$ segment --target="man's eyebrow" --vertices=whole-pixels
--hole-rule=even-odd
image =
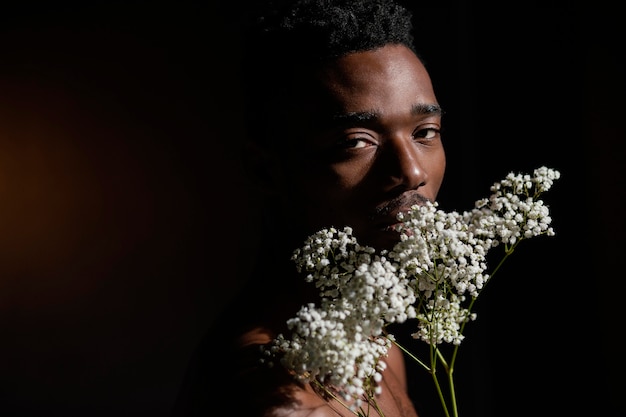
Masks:
[[[357,112],[337,113],[332,115],[331,119],[333,124],[349,124],[359,122],[365,122],[374,120],[378,118],[380,113],[376,111],[363,111],[361,112]]]
[[[443,110],[439,104],[433,104],[419,103],[414,105],[413,105],[411,110],[411,114],[416,115],[427,115],[431,114],[438,115],[443,115]]]
[[[367,122],[375,120],[380,117],[380,112],[376,110],[369,110],[369,111],[338,113],[332,115],[331,120],[333,125],[350,124]],[[444,110],[437,104],[418,103],[411,107],[411,115],[442,115]]]

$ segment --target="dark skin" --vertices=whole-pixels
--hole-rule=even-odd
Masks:
[[[254,169],[267,168],[263,175],[265,188],[285,209],[277,218],[290,227],[277,227],[272,233],[287,230],[295,234],[299,246],[307,235],[326,227],[350,225],[359,241],[379,249],[390,248],[398,239],[398,233],[392,230],[397,213],[423,201],[436,199],[445,172],[445,155],[440,135],[441,113],[427,72],[420,60],[410,49],[400,45],[388,45],[375,50],[350,54],[319,67],[312,77],[300,81],[312,87],[286,110],[284,122],[286,131],[294,140],[287,146],[290,159],[257,151],[252,161]],[[275,258],[262,256],[268,262],[252,272],[248,287],[234,299],[233,310],[226,310],[208,342],[215,352],[204,365],[209,367],[213,396],[204,394],[215,412],[214,401],[223,401],[221,391],[240,399],[228,409],[246,416],[289,417],[355,416],[337,401],[325,399],[309,385],[297,385],[280,365],[270,369],[259,365],[259,346],[269,343],[278,333],[286,332],[286,323],[307,301],[317,301],[315,288],[296,275],[294,266],[287,261],[283,267]],[[404,357],[395,345],[385,359],[389,367],[383,372],[382,393],[375,399],[386,417],[417,417],[416,412],[408,396]],[[269,235],[264,249],[276,250]],[[382,415],[371,408],[369,417]],[[242,318],[235,325],[228,317]],[[235,345],[227,345],[231,338]]]
[[[292,122],[288,128],[293,134],[294,149],[288,158],[278,159],[274,171],[273,186],[277,196],[282,196],[286,214],[297,213],[293,223],[304,221],[304,236],[328,226],[351,226],[360,243],[380,249],[391,248],[399,236],[390,227],[396,223],[397,213],[425,200],[435,201],[445,170],[445,155],[440,135],[441,113],[427,71],[412,51],[401,45],[390,45],[377,50],[351,54],[328,64],[318,71],[313,86],[300,105],[290,104],[292,111],[284,117]]]

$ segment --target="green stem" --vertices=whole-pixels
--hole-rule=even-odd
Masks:
[[[397,341],[392,339],[392,342],[397,346],[407,355],[425,369],[425,370],[430,372],[431,368],[414,355],[413,353],[408,350],[402,345],[397,342]]]
[[[449,389],[450,397],[450,402],[452,406],[452,412],[454,417],[458,417],[458,410],[457,403],[455,386],[454,381],[454,367],[451,365],[447,372]],[[455,351],[456,354],[456,348]]]
[[[316,386],[324,391],[326,395],[328,395],[353,414],[358,417],[367,417],[370,413],[363,414],[359,412],[355,411],[351,408],[344,402],[333,392],[324,384],[319,381],[316,378],[313,382]],[[381,416],[385,416],[381,414]]]
[[[431,376],[435,385],[435,387],[446,417],[450,417],[451,416],[449,412],[447,403],[440,383],[437,374],[437,358],[441,362],[446,375],[450,375],[448,366],[441,352],[436,345],[430,345],[431,359]],[[457,408],[454,406],[454,410]],[[453,415],[456,417],[456,414]]]

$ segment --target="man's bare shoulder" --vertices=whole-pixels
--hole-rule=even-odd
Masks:
[[[242,348],[249,347],[255,345],[259,346],[268,344],[273,340],[274,336],[272,331],[265,327],[259,326],[243,331],[237,339],[237,345]]]
[[[274,402],[265,412],[264,417],[325,417],[354,416],[354,414],[338,403],[326,400],[308,384],[298,384],[280,365],[270,368],[266,368],[257,362],[256,365],[243,370],[242,378],[246,379],[248,387],[252,380],[257,380],[256,386],[260,389],[269,390],[274,393],[266,392],[266,399],[273,398],[278,401]],[[271,330],[265,327],[259,326],[247,330],[240,335],[237,341],[237,345],[242,351],[251,354],[258,351],[261,347],[271,342],[275,336]]]

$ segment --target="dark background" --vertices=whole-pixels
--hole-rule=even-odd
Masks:
[[[254,210],[236,155],[241,138],[241,92],[237,76],[238,14],[246,4],[188,2],[63,2],[40,4],[24,2],[0,12],[0,415],[5,416],[167,416],[191,352],[216,313],[240,283],[256,238],[250,212]],[[625,416],[622,322],[625,272],[619,261],[624,251],[624,62],[619,13],[598,2],[591,7],[528,3],[488,9],[468,2],[447,2],[415,9],[417,45],[431,73],[440,102],[446,110],[444,138],[448,156],[448,172],[439,198],[444,208],[465,211],[508,171],[529,172],[543,164],[561,170],[562,177],[545,197],[552,210],[557,236],[525,242],[481,295],[477,303],[478,320],[468,328],[456,373],[462,417],[585,415]],[[410,379],[423,417],[439,417],[438,405],[430,403],[432,384],[418,372]]]

